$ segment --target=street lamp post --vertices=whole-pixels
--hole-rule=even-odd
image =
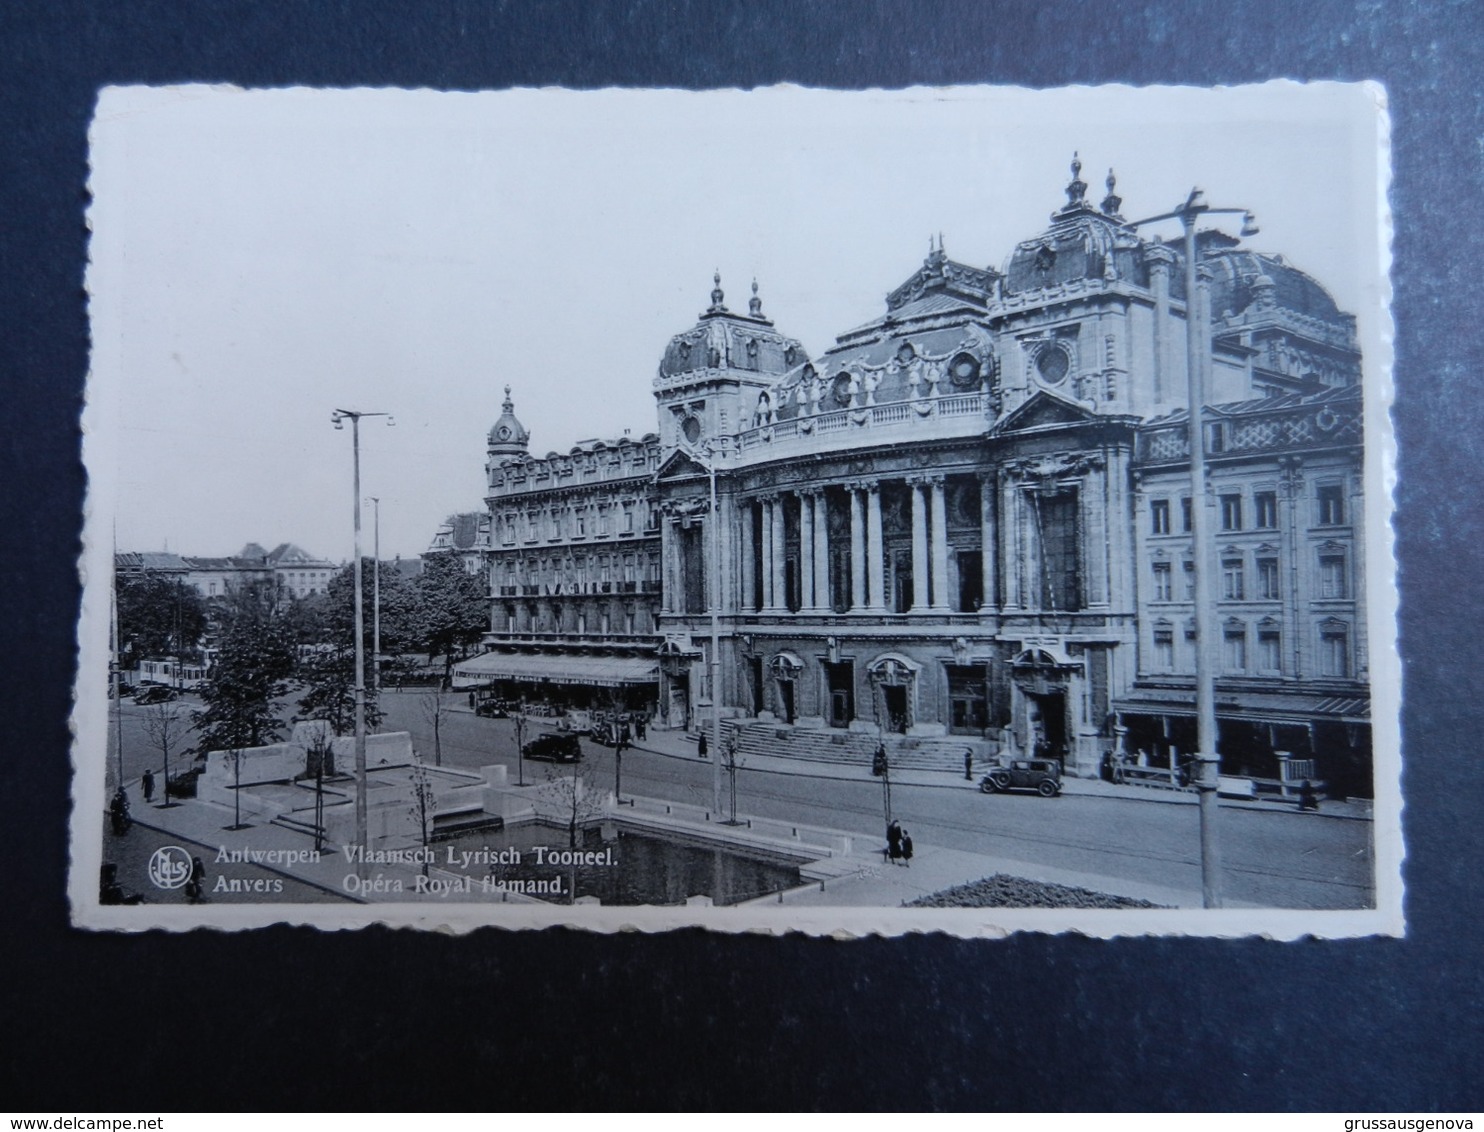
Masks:
[[[371,686],[373,697],[379,697],[380,683],[381,640],[380,635],[380,565],[379,542],[379,497],[367,497],[373,504],[374,524],[373,547],[373,651]]]
[[[713,440],[704,442],[704,456],[693,453],[708,475],[709,491],[709,511],[708,524],[711,529],[711,567],[706,571],[709,581],[709,602],[710,642],[708,662],[711,708],[711,737],[713,792],[713,813],[719,814],[722,807],[722,759],[720,726],[719,647],[720,634],[719,624],[721,593],[720,519],[718,511],[716,456],[717,446]]]
[[[1196,257],[1196,225],[1203,214],[1238,214],[1243,216],[1242,236],[1251,236],[1259,232],[1251,211],[1239,208],[1218,208],[1206,205],[1201,189],[1193,189],[1185,202],[1170,212],[1133,222],[1131,228],[1173,219],[1182,224],[1185,265],[1187,356],[1188,443],[1190,452],[1191,530],[1195,568],[1193,594],[1196,645],[1197,779],[1199,802],[1203,905],[1208,908],[1221,907],[1221,866],[1217,831],[1219,760],[1214,684],[1217,659],[1212,564],[1214,555],[1206,476],[1205,443],[1202,412],[1206,395],[1206,370],[1210,362],[1209,317],[1199,290]]]
[[[518,786],[524,787],[523,764],[524,766],[523,752],[524,718],[523,714],[517,714],[515,720],[516,742],[518,761]]]
[[[356,781],[355,806],[355,834],[358,845],[367,849],[367,808],[365,707],[363,590],[361,552],[361,513],[359,424],[362,417],[385,417],[388,425],[396,423],[390,414],[337,409],[332,412],[332,422],[336,429],[343,429],[345,420],[351,420],[353,437],[354,597],[354,655],[355,659],[354,716],[354,770]],[[358,875],[365,875],[364,851],[357,860]]]

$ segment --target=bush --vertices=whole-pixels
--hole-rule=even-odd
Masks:
[[[196,798],[197,790],[197,781],[205,768],[196,767],[169,778],[166,791],[167,797],[188,798]]]

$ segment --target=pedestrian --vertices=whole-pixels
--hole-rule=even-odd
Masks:
[[[1317,813],[1319,809],[1319,800],[1310,780],[1304,779],[1300,788],[1298,808],[1301,812],[1310,810]]]
[[[121,785],[112,798],[110,804],[110,814],[113,831],[116,835],[123,835],[127,830],[130,823],[129,803],[125,789]]]
[[[468,706],[470,710],[474,710],[476,706],[476,696],[474,691],[470,691],[468,694]]]
[[[186,894],[191,903],[200,902],[203,897],[204,883],[206,872],[202,858],[195,855],[192,859],[191,873],[185,888]]]
[[[708,744],[705,732],[703,730],[699,735],[697,748],[699,757],[703,759],[708,758]]]
[[[898,821],[892,819],[887,828],[887,858],[895,863],[902,856],[902,841],[903,831]]]
[[[155,782],[154,776],[150,770],[146,769],[141,780],[141,785],[144,799],[146,803],[152,802],[154,790]]]
[[[966,781],[972,781],[973,752],[972,748],[966,748],[964,755],[964,776]]]
[[[908,868],[913,855],[913,842],[909,832],[904,829],[901,834],[901,854],[904,863]]]
[[[879,743],[873,758],[872,775],[878,777],[884,777],[888,771],[888,760],[884,743]]]
[[[647,725],[645,715],[641,713],[636,718],[635,724],[636,736],[639,741],[645,741]]]

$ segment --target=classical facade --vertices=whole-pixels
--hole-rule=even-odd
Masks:
[[[1182,249],[1142,238],[1125,220],[1110,172],[1105,199],[1094,206],[1074,161],[1072,179],[1046,230],[1014,248],[1001,269],[952,261],[940,241],[874,317],[815,358],[764,315],[755,282],[746,313],[729,309],[719,279],[696,325],[671,339],[654,380],[660,430],[596,493],[627,492],[651,518],[642,546],[656,561],[657,607],[631,623],[659,664],[652,708],[662,726],[691,727],[713,710],[742,723],[838,730],[843,744],[870,748],[878,734],[1056,753],[1073,773],[1097,774],[1104,752],[1121,746],[1166,761],[1193,747],[1193,652],[1189,646],[1188,450],[1184,447],[1187,307],[1210,322],[1207,506],[1217,518],[1224,667],[1217,692],[1227,768],[1271,776],[1284,759],[1319,760],[1318,775],[1364,778],[1369,746],[1361,567],[1360,366],[1354,324],[1316,283],[1279,257],[1254,253],[1216,232],[1197,242],[1199,293],[1188,302]],[[491,515],[517,531],[492,580],[495,637],[555,622],[556,603],[508,601],[520,586],[557,584],[572,542],[551,525],[582,482],[582,445],[569,456],[491,465]]]

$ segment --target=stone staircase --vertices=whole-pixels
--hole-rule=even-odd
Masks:
[[[828,728],[803,728],[765,722],[723,721],[723,729],[738,734],[738,757],[742,760],[755,755],[854,766],[869,774],[879,738],[875,734]],[[907,737],[895,735],[886,739],[892,770],[919,770],[948,772],[962,776],[964,750],[971,747],[975,753],[976,770],[997,753],[997,744],[993,741],[964,736],[938,737]]]

